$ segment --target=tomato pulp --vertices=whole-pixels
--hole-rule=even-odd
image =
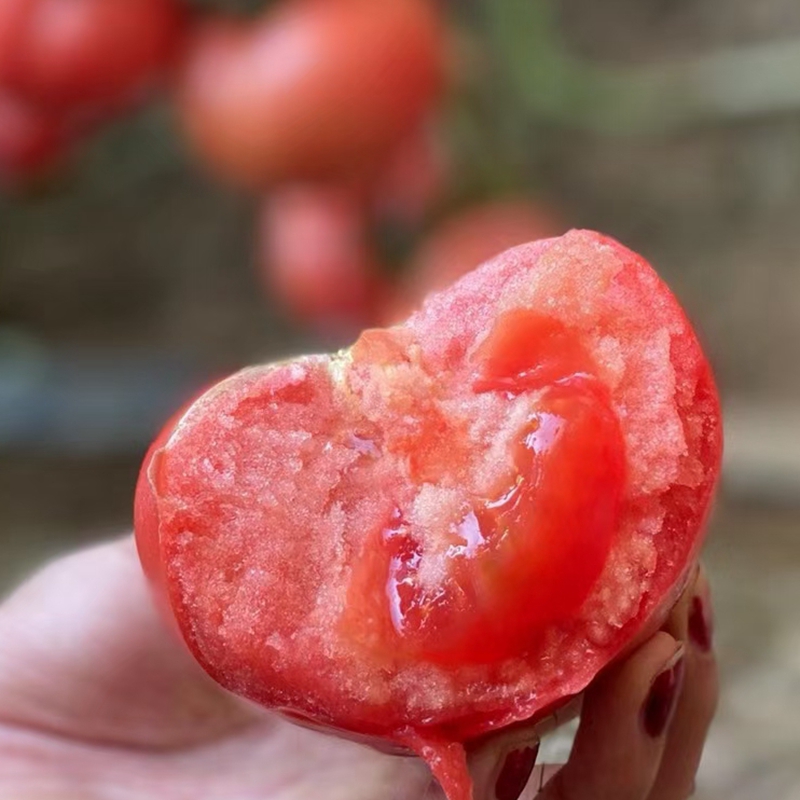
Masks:
[[[508,467],[480,493],[468,493],[452,517],[440,520],[435,544],[414,521],[414,508],[395,507],[388,522],[365,541],[365,551],[354,570],[346,616],[351,636],[354,629],[369,637],[377,619],[383,621],[382,646],[388,654],[451,664],[494,663],[534,648],[547,626],[567,619],[582,603],[602,569],[619,521],[624,480],[624,442],[606,390],[594,377],[591,359],[568,330],[551,318],[525,309],[502,314],[475,355],[474,393],[498,392],[512,399],[530,394],[530,410],[508,447]],[[419,486],[447,482],[454,469],[463,470],[466,463],[455,465],[453,451],[445,448],[421,456],[418,439],[411,438],[396,449],[407,458],[409,476]],[[356,344],[355,358],[364,357],[365,342]],[[374,608],[364,613],[370,597]]]
[[[646,262],[613,240],[580,230],[505,252],[430,299],[402,326],[365,332],[349,351],[249,369],[215,386],[191,406],[145,461],[137,494],[136,529],[142,552],[190,649],[210,675],[229,689],[289,716],[352,735],[412,748],[428,760],[451,800],[470,798],[464,743],[485,733],[547,712],[573,696],[674,602],[699,546],[719,468],[721,437],[718,401],[710,369],[680,307]]]

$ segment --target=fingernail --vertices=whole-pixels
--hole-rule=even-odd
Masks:
[[[708,604],[701,595],[696,595],[693,599],[691,605],[688,622],[688,628],[689,636],[694,645],[703,652],[707,652],[711,650],[713,641],[713,622]]]
[[[496,781],[495,788],[495,794],[496,800],[518,800],[529,780],[536,762],[539,748],[539,742],[534,745],[528,746],[514,750],[507,755]]]
[[[682,647],[676,652],[671,661],[654,680],[642,709],[642,719],[644,728],[647,734],[654,738],[660,737],[666,730],[674,714],[683,680],[684,668],[684,652]]]

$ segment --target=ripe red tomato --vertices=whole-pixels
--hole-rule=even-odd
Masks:
[[[62,120],[26,103],[11,95],[0,90],[0,183],[12,184],[49,166],[63,150],[66,138]]]
[[[175,53],[184,16],[179,0],[4,0],[5,7],[0,16],[0,45],[4,49],[0,61],[0,82],[26,98],[50,108],[69,109],[115,108],[131,102],[154,81]]]
[[[414,129],[440,92],[444,77],[442,27],[434,2],[422,0],[288,0],[251,25],[215,20],[201,27],[190,46],[178,87],[182,121],[193,147],[219,174],[240,185],[259,187],[281,180],[331,178],[368,171],[384,160],[393,146]]]
[[[355,329],[370,321],[379,284],[379,272],[369,245],[365,210],[359,197],[345,189],[322,186],[291,186],[273,193],[264,203],[259,226],[259,259],[265,282],[274,296],[299,318],[322,328],[343,327]]]

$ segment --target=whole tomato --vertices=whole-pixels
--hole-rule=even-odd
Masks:
[[[164,67],[174,56],[179,42],[184,12],[179,0],[3,0],[4,8],[0,15],[0,83],[30,101],[52,109],[85,109],[90,112],[127,105],[155,81]]]
[[[259,188],[278,181],[326,179],[365,174],[385,160],[394,145],[415,129],[440,92],[444,82],[443,31],[436,4],[426,0],[288,0],[251,24],[218,19],[207,22],[197,31],[180,74],[178,92],[181,117],[192,146],[218,174],[237,184]]]
[[[259,223],[259,260],[265,283],[272,295],[297,317],[321,329],[357,328],[371,321],[379,288],[379,271],[368,240],[368,224],[363,203],[358,195],[339,187],[299,185],[281,188],[265,200]]]

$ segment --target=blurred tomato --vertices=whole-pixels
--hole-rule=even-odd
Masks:
[[[184,13],[179,0],[2,0],[4,9],[0,16],[0,83],[29,100],[49,108],[98,110],[124,106],[150,85],[174,55],[179,42]]]
[[[26,104],[10,94],[0,91],[0,182],[6,185],[13,184],[45,169],[61,154],[66,138],[62,120],[56,117],[50,116],[37,108]]]
[[[363,174],[385,160],[392,147],[417,127],[441,90],[444,78],[443,35],[441,20],[434,0],[287,0],[252,24],[210,21],[197,32],[180,79],[179,98],[184,126],[194,147],[216,171],[235,183],[258,188],[282,180],[316,180]]]
[[[264,203],[259,226],[259,256],[266,284],[275,297],[298,317],[322,329],[355,329],[371,322],[380,286],[380,274],[369,244],[367,222],[361,200],[344,189],[321,186],[291,186],[275,192]]]
[[[430,210],[443,192],[447,182],[449,166],[445,147],[431,124],[421,127],[397,145],[375,183],[374,193],[376,209],[379,215],[406,223],[419,223]]]
[[[18,49],[18,38],[33,5],[36,0],[1,0],[0,5],[0,83],[5,83],[12,59]]]
[[[535,203],[522,199],[509,199],[490,202],[469,208],[449,218],[422,243],[411,263],[408,274],[382,315],[385,320],[394,321],[402,318],[419,305],[429,292],[446,287],[480,264],[505,250],[523,243],[562,234],[566,229],[550,211]]]

